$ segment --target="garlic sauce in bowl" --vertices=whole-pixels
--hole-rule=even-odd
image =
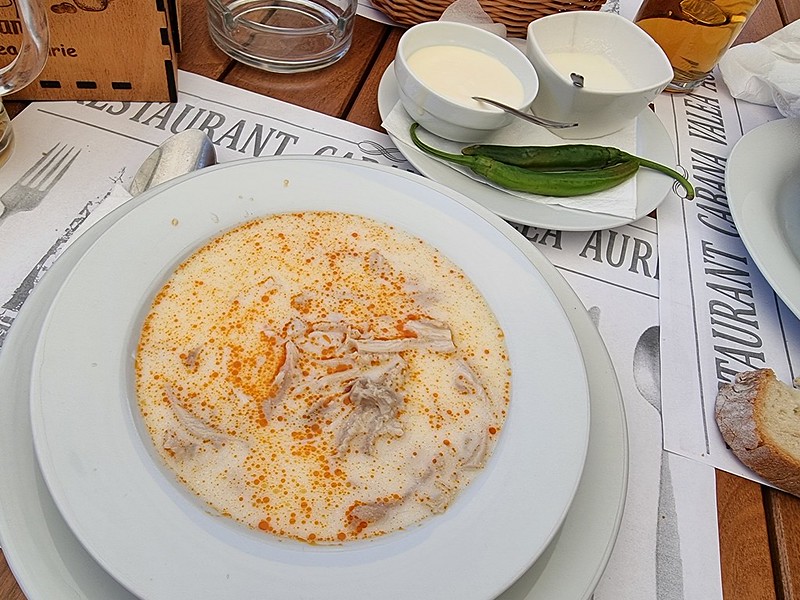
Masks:
[[[553,68],[565,78],[569,78],[574,73],[581,75],[584,89],[603,91],[626,90],[633,88],[632,83],[619,68],[603,55],[580,52],[557,52],[548,55],[548,59]]]
[[[400,100],[410,117],[428,131],[445,139],[462,142],[478,142],[484,140],[493,132],[511,123],[514,117],[495,107],[472,100],[472,96],[481,96],[497,100],[523,112],[528,109],[539,91],[539,79],[535,69],[524,53],[507,40],[485,30],[466,24],[442,21],[420,23],[408,29],[399,40],[394,66]]]
[[[512,71],[496,58],[485,53],[464,47],[448,45],[439,45],[422,48],[414,52],[408,59],[409,67],[425,85],[449,99],[465,106],[480,109],[486,105],[473,99],[473,96],[489,97],[505,104],[516,106],[524,104],[525,92],[521,81]]]

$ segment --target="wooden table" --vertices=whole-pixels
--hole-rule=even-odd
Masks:
[[[347,120],[377,130],[381,121],[377,108],[377,90],[381,75],[393,59],[401,30],[358,17],[353,44],[348,54],[338,63],[322,71],[287,76],[270,74],[236,63],[215,47],[207,32],[204,0],[182,0],[182,16],[183,49],[178,61],[181,69]],[[718,470],[717,475],[717,493],[722,579],[725,600],[800,600],[800,499]],[[736,43],[757,41],[800,17],[800,0],[763,0]],[[0,551],[0,600],[21,600],[25,598]],[[7,102],[6,107],[12,117],[25,107],[23,102]]]

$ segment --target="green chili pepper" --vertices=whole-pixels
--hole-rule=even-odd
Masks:
[[[612,188],[632,177],[637,172],[639,165],[636,161],[630,160],[607,167],[596,169],[580,171],[539,172],[514,165],[510,165],[484,156],[468,156],[451,154],[428,146],[421,141],[416,134],[418,123],[413,123],[409,132],[415,145],[425,152],[451,162],[463,165],[490,181],[510,190],[531,193],[540,195],[564,197],[584,195]]]
[[[630,160],[636,161],[638,165],[661,172],[677,180],[686,191],[686,198],[690,200],[694,198],[694,190],[690,182],[677,171],[659,163],[630,154],[617,148],[597,145],[581,144],[571,144],[555,146],[507,146],[486,144],[469,146],[462,149],[463,155],[488,157],[505,163],[537,171],[563,171],[599,169]]]
[[[630,155],[616,148],[596,145],[576,144],[549,146],[511,146],[484,144],[468,146],[462,149],[462,154],[473,156],[485,156],[504,163],[518,166],[533,170],[551,171],[556,170],[583,170],[607,167],[631,159]]]

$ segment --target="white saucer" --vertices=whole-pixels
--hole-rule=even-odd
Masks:
[[[580,210],[528,201],[481,183],[462,174],[439,161],[426,155],[418,149],[390,135],[393,141],[406,158],[419,172],[432,179],[464,194],[503,218],[521,224],[563,231],[591,231],[616,227],[627,224],[648,215],[660,205],[674,184],[671,178],[648,169],[640,169],[636,176],[637,202],[635,216],[630,218]],[[675,149],[663,124],[650,109],[645,109],[637,119],[637,155],[670,166],[675,164],[676,156]],[[381,77],[378,92],[378,108],[381,116],[384,120],[400,99],[392,62]]]
[[[38,286],[17,319],[0,356],[0,375],[8,384],[6,402],[0,404],[0,535],[7,560],[30,600],[71,597],[104,600],[126,600],[134,598],[94,562],[67,527],[47,492],[34,457],[28,412],[29,380],[34,349],[31,341],[37,338],[47,309],[79,258],[109,226],[147,199],[143,196],[128,203],[83,235],[61,257]],[[525,239],[489,213],[474,206],[474,211],[490,222],[520,248],[550,284],[563,305],[581,343],[589,379],[593,415],[586,467],[575,499],[560,532],[537,563],[501,597],[505,600],[545,598],[555,600],[589,597],[608,560],[619,527],[627,484],[627,437],[620,393],[610,360],[601,339],[577,297],[548,261]]]
[[[731,152],[726,168],[726,187],[729,207],[737,230],[745,246],[761,272],[773,289],[795,315],[800,317],[800,168],[800,119],[787,118],[768,122],[750,131],[738,141]]]

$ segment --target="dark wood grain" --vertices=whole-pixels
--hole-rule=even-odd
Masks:
[[[772,543],[773,559],[773,567],[777,576],[778,596],[780,600],[800,600],[800,498],[775,490],[768,490],[765,494],[765,499],[768,512],[768,525]]]
[[[717,500],[723,594],[725,600],[776,600],[771,556],[765,509],[762,499],[762,490],[759,484],[725,472],[717,471]]]
[[[219,79],[234,61],[230,58],[215,45],[210,36],[208,30],[205,4],[205,0],[182,0],[181,19],[181,51],[178,58],[178,65],[180,69],[188,71],[214,79]]]
[[[777,0],[777,4],[782,16],[783,22],[787,24],[800,19],[800,1],[796,0]]]
[[[15,580],[11,571],[7,564],[5,557],[0,550],[0,599],[5,600],[25,600],[25,596]]]
[[[777,3],[777,0],[762,0],[762,1],[748,20],[741,32],[735,41],[736,45],[744,43],[754,42],[760,40],[781,28],[783,25]],[[800,3],[800,0],[789,0],[793,2]]]
[[[372,129],[382,131],[380,114],[378,113],[377,102],[378,88],[384,73],[393,61],[398,43],[403,31],[402,29],[392,28],[388,33],[379,55],[378,55],[351,108],[347,114],[346,119]]]
[[[270,73],[241,64],[237,64],[221,79],[226,83],[333,116],[342,117],[353,100],[365,79],[387,33],[387,26],[358,16],[355,26],[352,45],[347,54],[339,61],[331,66],[319,71],[291,74],[282,74]]]
[[[4,106],[10,118],[12,119],[24,109],[30,102],[24,101],[5,101]]]

